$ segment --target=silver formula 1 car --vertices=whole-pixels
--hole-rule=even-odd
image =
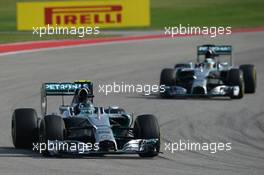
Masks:
[[[44,155],[52,156],[68,154],[73,155],[121,154],[138,154],[142,157],[153,157],[159,155],[160,145],[160,134],[158,122],[155,116],[151,115],[140,115],[133,122],[133,115],[125,112],[123,108],[113,107],[104,108],[102,107],[94,107],[93,102],[93,84],[88,81],[79,81],[74,83],[47,83],[43,84],[41,92],[41,101],[42,117],[38,118],[35,110],[30,108],[23,108],[15,110],[12,117],[12,135],[13,143],[16,148],[32,148],[33,144],[37,150],[42,149]],[[47,96],[74,96],[70,105],[64,105],[64,99],[59,107],[59,114],[52,113],[47,115]]]
[[[165,91],[160,93],[161,97],[213,97],[226,96],[232,99],[239,99],[243,98],[244,93],[254,93],[256,89],[256,71],[255,66],[251,64],[243,65],[236,67],[233,65],[232,54],[232,46],[228,45],[202,45],[197,47],[197,61],[195,62],[177,64],[172,68],[167,68],[162,70],[160,77],[160,84],[164,86]],[[201,61],[201,56],[205,56],[204,61]],[[230,61],[224,61],[227,57]]]

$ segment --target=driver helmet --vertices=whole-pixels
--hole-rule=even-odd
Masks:
[[[214,56],[214,52],[210,49],[205,53],[205,59],[210,58],[212,58],[213,60]]]
[[[77,98],[79,103],[86,103],[88,101],[89,95],[89,90],[86,88],[82,88],[78,90],[77,94]]]

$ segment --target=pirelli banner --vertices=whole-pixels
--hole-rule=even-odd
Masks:
[[[17,3],[17,30],[32,30],[33,27],[52,26],[74,27],[87,26],[105,28],[127,27],[148,26],[150,25],[150,9],[149,0],[89,0],[85,1],[77,1],[43,2],[25,2]]]

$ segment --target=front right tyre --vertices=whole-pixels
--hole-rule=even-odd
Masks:
[[[176,70],[171,68],[167,68],[163,69],[160,75],[160,86],[172,86],[176,84]],[[166,91],[166,89],[164,92],[160,92],[160,96],[166,98],[170,97],[169,95]]]

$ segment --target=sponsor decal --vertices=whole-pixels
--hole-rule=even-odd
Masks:
[[[33,27],[50,26],[75,27],[85,26],[105,28],[127,27],[146,26],[150,26],[150,11],[149,0],[100,0],[96,1],[76,1],[54,2],[21,2],[17,3],[17,26],[18,30],[32,30]],[[28,13],[29,10],[32,13]]]
[[[59,91],[57,92],[63,91],[67,91],[71,92],[81,88],[87,88],[89,91],[89,85],[87,84],[81,84],[65,83],[46,83],[45,86],[45,90],[48,92]]]
[[[112,5],[108,6],[88,6],[56,7],[49,7],[45,8],[45,25],[51,24],[49,25],[55,24],[59,25],[63,24],[66,25],[70,24],[74,25],[79,24],[93,24],[114,23],[121,23],[122,21],[122,6],[120,5]]]

